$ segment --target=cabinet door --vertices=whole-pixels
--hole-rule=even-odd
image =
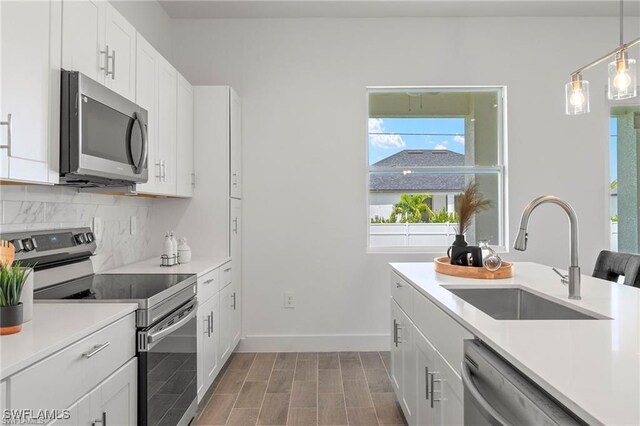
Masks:
[[[219,370],[218,354],[217,351],[219,335],[218,313],[219,301],[219,296],[217,294],[198,307],[198,397],[200,401],[213,382]]]
[[[148,156],[147,163],[149,171],[148,183],[137,185],[137,189],[141,192],[154,193],[160,190],[158,186],[161,181],[161,167],[158,132],[158,93],[159,85],[158,80],[160,56],[158,52],[138,33],[136,44],[137,59],[136,64],[136,103],[148,111],[147,123],[148,147]]]
[[[230,225],[229,232],[230,238],[229,242],[230,246],[230,255],[233,261],[232,276],[232,283],[237,286],[238,300],[241,292],[242,284],[242,231],[243,227],[242,214],[242,201],[237,199],[230,199]]]
[[[174,67],[167,61],[160,56],[159,66],[158,115],[158,125],[159,157],[161,161],[161,175],[162,175],[159,193],[166,195],[176,195],[176,179],[177,175],[176,170],[176,137],[177,139],[176,126],[177,116],[176,111],[177,89],[177,73]]]
[[[105,77],[105,85],[121,95],[135,102],[136,64],[136,39],[137,33],[135,28],[121,15],[110,5],[106,3],[105,8],[106,27],[105,30],[105,44],[109,50],[109,75]]]
[[[234,90],[230,88],[230,177],[230,197],[239,199],[242,198],[242,135],[241,106],[240,99]]]
[[[392,384],[396,392],[397,397],[401,398],[402,369],[402,347],[398,337],[399,337],[400,330],[403,325],[401,320],[400,309],[394,300],[392,298],[391,300],[391,367],[390,376]]]
[[[49,183],[49,170],[50,146],[58,146],[59,98],[59,55],[59,41],[54,36],[60,32],[60,3],[47,1],[29,2],[12,2],[0,2],[0,47],[1,51],[0,110],[0,145],[7,146],[0,149],[0,177],[4,179]]]
[[[401,329],[399,331],[398,336],[401,348],[402,364],[401,404],[406,418],[410,426],[415,424],[416,393],[417,387],[416,354],[414,329],[413,325],[407,316],[401,311],[399,311],[402,323]]]
[[[414,331],[416,351],[416,364],[417,386],[415,418],[415,424],[420,425],[434,425],[438,424],[439,413],[435,412],[441,407],[434,402],[432,405],[431,384],[431,376],[437,372],[437,367],[435,363],[436,350],[424,336],[416,329]]]
[[[193,174],[194,168],[193,147],[194,143],[193,112],[194,101],[193,94],[193,87],[182,75],[178,74],[177,77],[177,196],[190,197],[193,195]]]
[[[240,339],[241,333],[241,288],[239,282],[233,282],[230,284],[231,290],[231,312],[230,327],[231,345],[234,349]]]
[[[231,328],[230,324],[232,319],[232,299],[231,295],[233,291],[233,287],[229,285],[220,291],[219,301],[220,305],[219,309],[218,358],[221,366],[222,366],[230,354],[232,349],[231,344]]]
[[[71,71],[78,71],[99,82],[104,82],[106,70],[105,21],[105,10],[107,3],[103,0],[63,0],[63,9],[62,52],[62,68]],[[35,29],[34,25],[30,25],[29,29]]]
[[[91,419],[88,419],[88,423],[80,423],[83,424],[92,424],[101,420],[104,424],[119,425],[131,425],[136,423],[137,419],[137,358],[133,358],[103,382],[91,394]]]
[[[434,406],[438,407],[437,413],[439,416],[440,424],[450,426],[462,425],[464,421],[463,388],[461,378],[455,373],[451,367],[440,354],[437,354],[435,361],[434,390],[433,394],[434,402]]]

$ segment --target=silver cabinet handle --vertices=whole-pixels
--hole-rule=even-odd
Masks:
[[[110,342],[106,342],[106,343],[99,345],[94,346],[91,350],[82,354],[82,356],[88,359],[92,357],[110,345]]]
[[[166,183],[166,160],[162,160],[162,181]]]
[[[104,66],[99,69],[106,71],[105,72],[105,76],[113,75],[112,76],[112,80],[114,77],[114,72],[109,70],[109,62],[110,58],[112,61],[112,65],[115,65],[115,59],[114,55],[109,55],[109,47],[110,46],[106,45],[105,50],[101,50],[100,53],[105,55],[104,62]]]
[[[214,281],[213,277],[212,279],[207,280],[203,282],[203,285],[206,285]]]
[[[112,69],[111,74],[112,80],[115,80],[116,66],[116,51],[114,50],[113,49],[111,57],[112,63]]]
[[[238,217],[234,218],[232,222],[233,222],[234,225],[232,230],[236,235],[238,232]]]
[[[400,288],[404,287],[404,285],[400,283],[396,282],[395,285],[396,283],[396,288]]]
[[[442,381],[441,379],[435,379],[435,375],[440,373],[438,372],[429,372],[430,380],[430,390],[431,408],[434,408],[434,402],[438,402],[442,400],[440,399],[434,399],[434,383],[438,382],[438,383]]]
[[[425,399],[428,400],[429,400],[429,377],[430,379],[429,371],[429,367],[427,366],[425,366]]]
[[[209,314],[207,317],[207,337],[211,337],[211,317]]]
[[[210,323],[210,329],[212,333],[214,328],[213,319],[213,311],[210,311],[209,319]]]
[[[228,272],[233,268],[230,267],[223,270],[225,271],[222,272]]]
[[[157,173],[155,176],[157,181],[160,181],[162,177],[161,172],[162,168],[161,167],[161,162],[159,161],[158,160],[155,164],[155,165],[157,169]]]
[[[393,323],[393,328],[394,326],[393,335],[393,340],[396,347],[398,347],[398,324],[396,320],[394,318]]]
[[[233,180],[232,182],[233,186],[237,186],[238,184],[238,172],[234,172],[232,176],[233,176]]]
[[[11,154],[12,136],[12,114],[8,112],[7,116],[7,120],[6,121],[2,121],[1,120],[0,125],[6,125],[7,127],[7,144],[5,145],[0,145],[0,149],[7,149],[7,154],[10,158]]]
[[[95,426],[98,424],[105,426],[107,425],[107,413],[103,411],[102,413],[102,417],[100,420],[96,419],[92,420],[91,424],[93,425],[91,426]]]
[[[235,291],[232,295],[233,300],[233,304],[232,306],[233,310],[236,310],[237,307],[236,302],[236,293]]]

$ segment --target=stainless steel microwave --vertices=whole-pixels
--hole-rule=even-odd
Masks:
[[[148,152],[147,123],[147,111],[129,100],[78,72],[62,70],[61,99],[60,184],[82,187],[133,186],[137,183],[148,182],[147,156]]]

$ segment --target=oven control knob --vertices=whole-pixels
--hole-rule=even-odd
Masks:
[[[79,233],[74,235],[74,238],[77,244],[85,244],[87,241],[84,233]]]
[[[93,232],[87,232],[86,235],[86,239],[87,243],[91,243],[95,241],[95,236]]]
[[[23,241],[19,239],[15,239],[10,242],[14,245],[15,251],[16,253],[20,252],[24,250]]]
[[[22,240],[23,249],[25,252],[29,252],[34,250],[36,247],[35,241],[31,238],[27,238]]]

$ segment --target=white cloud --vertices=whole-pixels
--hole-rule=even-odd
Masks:
[[[394,134],[371,134],[374,133],[385,133],[383,119],[377,118],[370,118],[368,123],[369,141],[372,145],[382,148],[388,149],[391,148],[401,148],[406,146],[406,144],[400,135]]]
[[[465,140],[464,136],[459,135],[455,135],[453,138],[453,141],[460,144],[464,145],[465,141]]]
[[[448,149],[446,145],[442,144],[438,144],[433,148],[436,150],[444,150]]]

